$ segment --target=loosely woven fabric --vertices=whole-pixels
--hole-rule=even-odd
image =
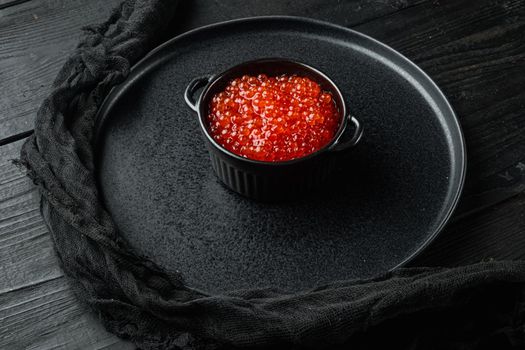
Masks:
[[[291,294],[271,289],[233,291],[219,295],[209,295],[186,286],[179,275],[167,272],[148,259],[137,255],[121,237],[109,214],[104,208],[96,185],[93,144],[93,134],[97,110],[112,87],[125,79],[131,67],[155,45],[173,19],[176,0],[125,0],[104,24],[87,28],[85,37],[59,73],[51,93],[38,112],[34,134],[23,146],[20,160],[41,192],[41,210],[52,235],[60,262],[79,299],[95,311],[107,329],[120,337],[133,341],[141,349],[296,348],[335,348],[370,349],[384,348],[383,342],[391,349],[525,349],[525,261],[496,261],[455,268],[417,268],[401,269],[370,280],[340,281],[301,293]]]

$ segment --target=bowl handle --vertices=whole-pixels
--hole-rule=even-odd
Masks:
[[[331,147],[330,150],[336,152],[343,151],[355,146],[360,140],[363,134],[363,128],[360,122],[353,116],[349,114],[346,118],[347,122],[345,124],[343,131],[340,136]],[[348,126],[348,122],[351,122],[354,126],[354,132],[352,136],[349,140],[341,141],[341,137],[345,132]]]
[[[193,110],[197,112],[197,103],[194,96],[195,92],[200,88],[206,86],[211,80],[212,76],[206,76],[202,77],[194,78],[188,85],[185,90],[184,95],[185,101],[188,106]]]

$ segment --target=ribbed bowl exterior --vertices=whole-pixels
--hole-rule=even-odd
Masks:
[[[320,187],[326,182],[334,166],[334,160],[332,156],[328,154],[321,157],[307,160],[307,161],[284,167],[270,164],[268,169],[263,169],[243,164],[216,150],[210,145],[210,155],[212,167],[215,173],[225,186],[234,191],[246,197],[260,201],[277,201],[294,199],[311,192]]]

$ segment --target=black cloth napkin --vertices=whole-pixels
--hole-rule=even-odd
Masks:
[[[372,349],[388,347],[394,349],[525,349],[525,261],[495,261],[450,269],[438,268],[413,268],[401,269],[370,280],[339,281],[294,295],[272,289],[233,291],[219,295],[209,295],[185,285],[180,275],[168,272],[148,259],[137,255],[120,236],[98,193],[94,173],[93,132],[96,112],[110,88],[125,79],[132,65],[149,51],[167,29],[174,15],[176,0],[126,0],[105,23],[87,28],[85,37],[63,67],[54,83],[54,90],[41,106],[36,120],[35,133],[23,146],[20,161],[41,192],[41,210],[54,240],[57,255],[79,299],[91,307],[109,331],[134,342],[142,349],[289,348],[335,348]]]

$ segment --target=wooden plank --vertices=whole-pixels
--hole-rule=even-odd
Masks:
[[[3,9],[12,6],[17,5],[30,0],[0,0],[0,9]]]
[[[121,2],[118,0],[92,0],[88,1],[80,0],[34,0],[1,10],[0,21],[0,107],[1,112],[0,119],[0,139],[15,134],[32,129],[36,110],[42,101],[49,92],[50,86],[59,69],[76,45],[81,34],[80,28],[86,25],[100,22],[107,18],[113,6]]]
[[[32,129],[35,114],[41,102],[49,92],[51,83],[62,65],[75,46],[81,33],[80,28],[86,25],[100,22],[106,19],[112,7],[118,4],[121,0],[32,0],[32,1],[4,9],[0,18],[0,81],[0,108],[3,112],[0,116],[0,139]],[[344,25],[353,25],[406,8],[427,0],[410,0],[391,2],[383,2],[372,0],[349,1],[331,0],[314,0],[295,2],[276,0],[259,1],[227,0],[218,1],[206,0],[197,0],[186,2],[182,2],[173,26],[168,32],[165,39],[186,30],[214,22],[250,16],[276,14],[304,16],[327,20]]]
[[[271,15],[282,15],[308,17],[326,21],[344,26],[353,26],[415,6],[429,0],[380,1],[374,0],[358,0],[354,1],[326,0],[293,1],[271,0],[262,1],[257,0],[195,0],[180,2],[178,14],[173,22],[175,23],[174,31],[179,33],[187,30],[209,24],[238,18]]]
[[[483,261],[508,259],[512,260],[525,259],[525,216],[524,212],[525,206],[525,193],[521,193],[507,200],[475,213],[466,216],[450,224],[424,252],[409,265],[414,266],[455,266]]]
[[[93,316],[81,307],[65,282],[65,278],[58,278],[26,286],[22,289],[0,294],[0,346],[5,349],[134,349],[132,344],[125,342],[106,332]]]
[[[54,253],[52,240],[39,212],[39,200],[37,192],[31,183],[18,168],[12,165],[10,159],[17,158],[22,142],[17,142],[0,148],[0,282],[0,349],[132,349],[131,344],[122,341],[105,331],[101,325],[80,304],[75,298],[68,285]]]

